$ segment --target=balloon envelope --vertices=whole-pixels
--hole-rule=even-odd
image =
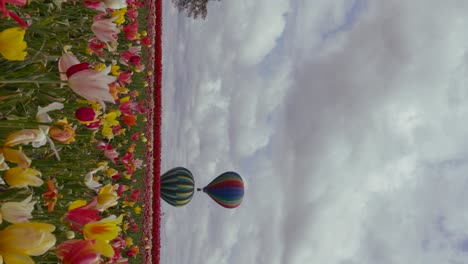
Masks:
[[[242,179],[238,173],[234,172],[226,172],[218,176],[202,190],[206,193],[216,202],[220,205],[226,208],[233,208],[237,207],[241,204],[244,194],[244,184]]]
[[[181,167],[177,167],[170,170],[163,174],[160,178],[160,194],[162,199],[171,205],[176,207],[180,207],[185,205],[190,202],[193,196],[194,190],[194,179],[192,173],[188,169]]]

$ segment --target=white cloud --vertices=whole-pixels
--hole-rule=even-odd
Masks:
[[[210,4],[207,21],[195,21],[175,16],[172,7],[166,5],[165,30],[164,110],[163,137],[163,170],[176,166],[186,166],[194,173],[198,186],[204,185],[223,171],[236,170],[245,178],[248,188],[243,205],[232,211],[221,208],[203,194],[198,193],[185,209],[173,209],[163,205],[167,215],[162,227],[166,234],[163,238],[165,263],[304,263],[313,260],[319,263],[345,264],[402,263],[462,263],[467,255],[466,197],[468,144],[466,140],[468,115],[467,58],[468,37],[465,1],[363,1],[279,1],[225,1]],[[367,6],[351,19],[350,10],[358,2]],[[324,38],[324,32],[334,32]],[[353,26],[343,28],[345,22]]]

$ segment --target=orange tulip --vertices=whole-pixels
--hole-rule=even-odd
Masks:
[[[66,119],[62,119],[64,120],[60,120],[55,124],[56,126],[51,127],[49,131],[49,136],[55,140],[61,143],[66,144],[70,144],[70,143],[75,141],[75,135],[76,137],[75,129],[70,125]]]

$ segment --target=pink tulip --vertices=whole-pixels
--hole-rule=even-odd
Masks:
[[[135,22],[135,23],[128,25],[124,26],[124,35],[127,40],[131,40],[132,41],[137,40],[138,30],[138,22]]]
[[[105,157],[106,157],[111,160],[115,165],[118,160],[119,154],[116,149],[113,149],[109,150],[105,150],[104,153]]]
[[[102,18],[101,14],[94,16],[94,21],[91,27],[91,29],[98,39],[103,42],[107,44],[110,42],[116,42],[117,40],[117,34],[121,32],[120,31],[117,27],[117,26],[113,21],[118,18],[117,16],[110,19],[108,19]]]
[[[94,37],[88,41],[88,48],[98,56],[100,57],[104,56],[104,54],[103,50],[106,45],[106,44],[102,42],[96,37]]]
[[[88,124],[83,125],[88,129],[91,130],[96,130],[100,127],[101,121],[102,120],[96,120],[98,121]]]
[[[134,8],[131,8],[127,10],[127,14],[126,12],[128,18],[132,21],[136,20],[138,17],[138,10]]]
[[[106,8],[105,4],[99,1],[90,1],[86,0],[84,1],[83,2],[84,6],[88,8],[97,10],[102,12],[106,12]]]
[[[76,56],[74,54],[67,52],[65,52],[60,58],[58,64],[60,74],[60,78],[63,82],[64,81],[68,80],[66,73],[67,70],[74,65],[78,64],[80,63]]]
[[[118,75],[118,80],[121,85],[124,86],[127,84],[130,84],[132,81],[131,77],[133,74],[133,72],[132,71],[129,71],[125,72],[121,72],[119,76]]]
[[[98,71],[89,69],[89,64],[85,63],[81,63],[72,66],[67,69],[68,84],[73,91],[88,100],[94,101],[98,103],[102,106],[103,110],[105,110],[105,102],[109,102],[114,103],[114,99],[109,91],[109,84],[116,81],[116,77],[107,75],[111,72],[111,65],[102,71]]]
[[[141,45],[137,45],[139,46],[133,46],[129,48],[129,49],[122,52],[120,58],[120,63],[126,65],[128,65],[131,57],[135,56],[139,56],[141,52]]]

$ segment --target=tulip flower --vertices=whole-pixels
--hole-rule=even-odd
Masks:
[[[120,63],[128,66],[131,57],[140,55],[141,51],[141,46],[139,45],[135,46],[130,47],[128,50],[122,52],[120,56]]]
[[[63,82],[64,81],[68,80],[68,77],[66,73],[69,68],[75,65],[80,64],[79,60],[77,58],[73,53],[69,52],[64,52],[62,56],[60,58],[58,64],[58,66],[60,74],[60,78]]]
[[[127,10],[126,8],[121,8],[121,9],[113,11],[111,14],[112,18],[116,17],[118,18],[114,20],[114,24],[115,23],[119,26],[123,24],[125,21],[125,14]]]
[[[109,208],[110,207],[117,205],[117,200],[120,198],[116,192],[118,188],[118,184],[114,185],[110,184],[108,184],[101,188],[101,189],[98,194],[97,203],[95,207],[98,210],[103,211]]]
[[[14,149],[6,147],[5,147],[0,151],[3,152],[4,160],[14,163],[18,164],[19,167],[24,168],[24,169],[29,167],[31,163],[31,159],[30,159],[26,156],[22,150]],[[6,168],[5,165],[7,166],[8,165],[4,164],[3,163],[2,168]]]
[[[98,141],[97,144],[97,149],[99,150],[103,150],[104,152],[104,156],[111,160],[115,165],[118,160],[119,156],[119,152],[110,144],[105,143],[101,141]]]
[[[132,141],[137,141],[139,139],[140,133],[138,132],[134,132],[131,138]]]
[[[140,190],[136,189],[137,190],[133,190],[130,196],[131,200],[135,201],[135,203],[138,199],[140,195]]]
[[[52,212],[58,199],[58,191],[57,187],[52,179],[48,178],[46,182],[47,186],[48,187],[46,192],[41,197],[45,199],[44,204],[48,208],[48,212]]]
[[[61,261],[62,264],[97,264],[101,263],[101,254],[97,251],[94,248],[95,241],[89,240],[69,240],[63,242],[58,246],[56,250],[57,256]]]
[[[97,10],[101,12],[106,12],[106,7],[104,3],[98,0],[84,0],[83,2],[84,6],[88,8]]]
[[[22,129],[24,130],[15,131],[9,134],[4,143],[4,147],[1,151],[5,160],[18,164],[21,168],[27,168],[31,165],[31,160],[25,155],[21,149],[10,148],[19,145],[25,145],[31,143],[34,145],[45,140],[45,135],[41,130],[37,129]],[[6,168],[3,165],[2,168]]]
[[[97,204],[97,199],[94,199],[90,204],[86,204],[86,201],[82,201],[85,203],[81,204],[81,200],[76,201],[81,205],[77,207],[72,206],[74,203],[69,207],[69,211],[64,215],[64,219],[72,224],[71,227],[75,230],[80,230],[85,225],[91,222],[97,221],[101,219],[100,212],[99,210],[92,208]]]
[[[53,121],[51,117],[47,114],[51,111],[63,109],[64,105],[62,103],[54,102],[44,107],[38,106],[38,111],[36,114],[36,121],[40,122],[41,123],[50,123]],[[41,132],[46,136],[49,132],[50,126],[44,125],[40,125],[39,128]],[[33,147],[38,147],[42,146],[46,144],[46,137],[44,136],[43,140],[39,141],[33,142]]]
[[[137,246],[133,245],[126,253],[126,255],[130,257],[134,257],[139,254],[139,248]]]
[[[87,124],[89,124],[97,121],[97,117],[98,115],[94,109],[90,107],[80,107],[82,108],[78,108],[75,112],[75,115],[77,119],[80,123]]]
[[[118,80],[121,86],[125,86],[126,84],[130,84],[132,81],[131,77],[133,74],[133,72],[131,71],[128,71],[124,72],[120,72],[119,77],[118,75]]]
[[[63,144],[70,144],[70,143],[75,141],[75,130],[68,122],[66,118],[56,122],[55,126],[51,127],[49,131],[49,136],[53,139]]]
[[[0,53],[5,59],[13,61],[23,61],[28,53],[24,50],[27,48],[27,44],[24,40],[25,30],[22,28],[16,27],[12,27],[14,28],[10,28],[3,30],[0,34]]]
[[[92,123],[83,125],[86,126],[84,127],[90,130],[95,130],[99,129],[101,122],[101,120],[99,120]]]
[[[96,190],[102,186],[103,185],[94,180],[94,175],[96,172],[105,170],[105,166],[101,166],[89,172],[85,175],[84,180],[86,186],[91,189]]]
[[[131,21],[135,21],[138,17],[139,14],[137,9],[135,8],[131,8],[127,10],[127,16]]]
[[[42,179],[38,178],[41,176],[41,172],[31,168],[26,168],[26,169],[18,167],[14,167],[6,171],[3,177],[5,181],[10,187],[17,188],[23,188],[28,186],[32,186],[36,187],[40,186],[44,183]]]
[[[117,36],[120,32],[120,31],[117,26],[113,21],[119,18],[116,16],[110,19],[102,18],[102,14],[99,14],[94,17],[94,21],[91,27],[92,32],[94,33],[99,40],[107,44],[109,50],[113,50],[109,44],[110,43],[116,43],[118,36]]]
[[[151,39],[148,37],[143,37],[145,38],[141,38],[141,44],[146,45],[144,46],[150,47],[151,43]]]
[[[133,41],[137,40],[139,38],[138,27],[138,22],[134,22],[133,24],[125,25],[123,29],[125,38],[128,40]]]
[[[105,110],[105,102],[109,102],[114,103],[114,99],[109,92],[109,84],[117,80],[116,76],[108,76],[111,70],[111,66],[108,66],[104,71],[98,71],[89,69],[89,64],[85,63],[81,63],[72,66],[67,69],[68,84],[73,91],[88,100],[94,101],[100,104],[103,110]]]
[[[33,211],[36,201],[31,201],[32,196],[28,196],[24,201],[18,202],[6,202],[2,204],[0,208],[1,216],[3,219],[11,223],[27,222],[32,216],[31,212]],[[1,224],[1,218],[0,221]]]
[[[42,107],[38,106],[38,111],[36,115],[36,119],[38,122],[45,123],[50,123],[54,120],[47,114],[51,111],[63,109],[64,105],[62,103],[54,102],[44,107]],[[50,146],[54,153],[58,161],[59,160],[60,162],[60,157],[54,143],[47,135],[49,133],[50,127],[50,126],[45,125],[41,125],[40,124],[39,129],[44,135],[44,139],[41,141],[37,141],[32,143],[33,147],[37,148],[38,147],[43,146],[48,141]]]
[[[136,115],[127,115],[122,117],[122,121],[126,124],[128,128],[131,128],[131,126],[135,126],[136,125],[137,117]]]
[[[6,139],[4,143],[4,146],[9,147],[20,145],[26,145],[30,143],[37,144],[45,139],[45,135],[38,129],[22,129],[24,130],[15,131],[9,134]]]
[[[107,7],[113,9],[121,9],[127,7],[127,3],[126,0],[103,0],[103,1],[106,6]]]
[[[49,224],[34,222],[27,222],[23,223],[18,223],[11,225],[0,231],[0,254],[1,258],[6,264],[25,263],[35,263],[30,256],[39,256],[45,253],[56,244],[56,237],[51,233],[55,230],[55,226]]]
[[[5,158],[1,149],[0,150],[0,171],[4,171],[9,169],[9,167],[7,163],[5,162]]]
[[[91,54],[94,52],[97,56],[102,57],[104,56],[104,54],[103,50],[106,45],[106,44],[102,42],[96,37],[94,37],[88,41],[89,54]]]
[[[86,240],[95,240],[94,248],[102,254],[107,257],[113,257],[115,253],[112,247],[109,242],[117,237],[122,229],[117,225],[121,225],[123,219],[123,215],[120,215],[117,219],[115,215],[112,215],[108,217],[95,222],[91,222],[85,225],[83,229],[83,234]]]
[[[27,2],[27,0],[0,0],[0,11],[4,12],[4,11],[6,8],[6,3],[21,6],[25,6]]]

